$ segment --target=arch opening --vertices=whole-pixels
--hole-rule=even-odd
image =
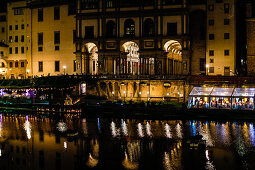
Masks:
[[[124,43],[121,48],[121,56],[116,62],[116,66],[115,70],[116,74],[130,74],[135,75],[139,74],[139,48],[138,44],[132,41],[127,41],[129,42]]]
[[[168,75],[177,75],[182,74],[182,69],[183,71],[182,64],[182,47],[180,43],[178,41],[174,40],[168,40],[164,45],[164,50],[167,54],[167,70],[166,70]]]
[[[89,74],[94,75],[98,74],[98,46],[97,48],[96,44],[89,42],[91,43],[86,43],[85,46],[85,54],[86,56],[84,57],[86,66],[83,68],[86,68],[86,73]]]

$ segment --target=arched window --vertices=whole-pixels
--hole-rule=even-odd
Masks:
[[[144,24],[143,29],[144,27],[143,32],[144,36],[153,36],[155,34],[154,27],[154,23],[152,19],[149,18],[144,21]]]
[[[135,22],[131,19],[127,19],[124,23],[124,35],[128,37],[134,37],[135,35]]]
[[[109,37],[115,37],[116,35],[116,25],[114,21],[113,20],[109,20],[106,25],[106,36]]]

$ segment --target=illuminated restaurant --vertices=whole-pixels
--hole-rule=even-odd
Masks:
[[[217,109],[234,109],[253,110],[254,108],[254,100],[255,88],[232,88],[210,87],[194,87],[190,93],[189,95],[188,102],[188,108],[196,108]]]

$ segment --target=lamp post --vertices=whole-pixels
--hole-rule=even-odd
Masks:
[[[123,91],[124,95],[124,101],[125,103],[126,91]]]
[[[208,75],[209,71],[209,64],[206,64],[206,75]]]
[[[31,70],[27,69],[27,79],[28,77],[30,71]]]
[[[66,66],[64,65],[63,67],[64,71],[64,76],[65,74]]]

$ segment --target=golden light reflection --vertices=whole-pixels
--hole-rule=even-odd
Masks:
[[[125,157],[123,161],[122,162],[122,166],[123,164],[124,168],[134,170],[139,168],[139,164],[136,162],[131,162],[128,158],[128,156],[126,152],[125,153]]]
[[[182,128],[180,124],[178,123],[177,122],[176,129],[176,133],[178,138],[182,138],[183,136],[182,132]]]
[[[31,139],[31,123],[27,120],[29,119],[27,119],[24,124],[23,126],[26,132],[28,140],[29,139]]]
[[[128,136],[128,130],[126,122],[123,120],[122,121],[122,131],[125,136]]]
[[[170,130],[170,125],[169,127],[168,123],[166,123],[164,129],[165,127],[165,135],[167,138],[171,138],[172,136]]]
[[[139,137],[144,137],[143,128],[141,123],[138,123],[137,127],[138,129],[137,128],[138,134]]]
[[[92,153],[89,153],[89,157],[87,163],[86,164],[87,166],[92,168],[96,166],[97,166],[98,162],[98,160],[94,158],[93,157],[91,154]]]
[[[149,123],[147,121],[146,126],[146,132],[149,137],[152,137],[151,127]]]

